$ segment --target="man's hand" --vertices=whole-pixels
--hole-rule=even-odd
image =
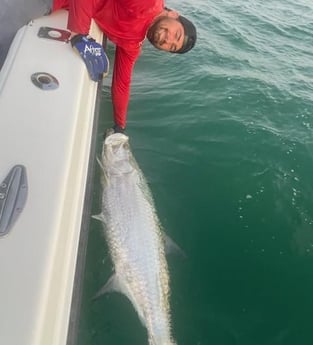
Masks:
[[[92,38],[88,36],[79,34],[72,37],[70,41],[71,41],[72,47],[76,49],[79,53],[83,60],[86,66],[89,73],[90,77],[93,81],[97,81],[101,80],[102,76],[107,74],[109,69],[109,61],[103,49],[103,47]]]
[[[120,133],[125,134],[125,128],[120,127],[120,126],[115,124],[113,127],[106,129],[106,130],[103,134],[103,139],[105,139],[109,136],[116,133]]]
[[[123,128],[120,126],[115,124],[113,127],[114,133],[120,133],[124,134],[125,132],[125,128]]]

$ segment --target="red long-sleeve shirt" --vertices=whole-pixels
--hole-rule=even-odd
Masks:
[[[71,31],[82,34],[88,34],[92,17],[100,28],[111,41],[116,44],[116,49],[112,85],[112,98],[114,113],[114,122],[123,128],[126,126],[127,111],[130,94],[130,86],[132,73],[134,65],[141,52],[141,46],[145,38],[147,30],[150,25],[156,16],[161,13],[164,8],[164,0],[54,0],[53,10],[64,8],[69,9],[68,27]]]

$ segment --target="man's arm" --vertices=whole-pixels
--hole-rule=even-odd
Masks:
[[[83,0],[53,0],[53,5],[52,10],[55,11],[63,8],[69,10],[68,21],[68,29],[74,33],[84,34],[85,35],[89,33],[90,25],[93,12],[93,1]]]
[[[127,110],[129,101],[130,93],[130,87],[132,74],[135,63],[138,58],[140,53],[140,49],[132,51],[127,51],[122,48],[117,46],[115,54],[115,60],[113,76],[112,85],[112,98],[114,114],[114,121],[116,125],[124,129],[126,127],[127,115]]]
[[[97,42],[92,38],[88,36],[91,22],[94,10],[93,1],[85,0],[53,0],[53,11],[63,8],[69,10],[68,17],[68,28],[71,32],[71,42],[72,46],[80,55],[85,64],[91,79],[96,82],[102,79],[103,74],[107,74],[108,72],[109,62],[101,44]]]
[[[69,5],[68,28],[73,32],[86,35],[89,33],[94,8],[93,7],[93,1],[79,0],[69,0]]]

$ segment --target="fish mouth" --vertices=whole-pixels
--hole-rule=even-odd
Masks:
[[[106,138],[103,144],[103,151],[104,155],[103,158],[105,159],[106,163],[113,167],[121,172],[125,170],[125,162],[128,162],[129,158],[129,137],[122,133],[115,133],[106,137]],[[129,170],[128,167],[126,170]]]
[[[104,144],[107,145],[113,146],[117,145],[121,146],[120,145],[125,143],[128,142],[129,138],[129,137],[122,133],[112,133],[114,134],[109,134],[105,139]]]

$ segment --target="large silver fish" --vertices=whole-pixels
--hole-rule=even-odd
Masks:
[[[103,146],[101,164],[104,176],[103,180],[102,213],[98,218],[105,222],[104,230],[110,253],[114,266],[115,273],[97,295],[111,291],[118,291],[126,295],[132,303],[138,314],[140,319],[147,329],[149,345],[176,345],[171,335],[169,297],[170,290],[168,268],[165,256],[165,237],[156,213],[152,196],[144,177],[131,152],[127,135],[116,133],[106,137]]]

